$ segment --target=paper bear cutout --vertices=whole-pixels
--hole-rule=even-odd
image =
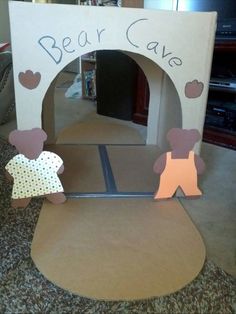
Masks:
[[[12,201],[12,207],[16,208],[21,207],[26,207],[29,203],[32,197],[40,196],[44,196],[51,202],[55,204],[63,203],[66,199],[62,185],[58,175],[64,171],[63,161],[59,156],[54,153],[47,151],[43,151],[44,142],[47,138],[47,134],[40,128],[35,128],[31,130],[14,130],[9,135],[9,142],[14,146],[15,146],[19,154],[13,157],[6,166],[6,174],[9,179],[13,180]]]
[[[161,155],[154,164],[153,169],[155,173],[160,174],[160,181],[158,189],[154,195],[154,199],[166,199],[171,198],[179,187],[180,187],[186,196],[190,197],[194,197],[202,195],[201,191],[198,187],[198,179],[197,175],[203,173],[205,169],[205,163],[201,158],[192,151],[195,144],[200,140],[201,136],[198,130],[194,129],[188,130],[187,129],[173,128],[167,134],[167,139],[172,150]]]

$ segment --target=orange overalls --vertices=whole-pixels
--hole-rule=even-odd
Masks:
[[[195,165],[194,156],[194,152],[190,150],[188,158],[182,159],[172,159],[171,152],[167,152],[166,157],[166,164],[165,168],[160,177],[160,182],[159,187],[157,191],[154,196],[154,200],[155,199],[169,198],[173,196],[179,186],[183,191],[186,196],[196,196],[203,195],[197,185],[197,171]]]

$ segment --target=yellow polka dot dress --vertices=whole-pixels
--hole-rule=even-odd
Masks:
[[[61,192],[63,192],[63,188],[59,178],[58,179],[57,171],[59,170],[63,163],[62,159],[54,153],[46,151],[43,151],[38,158],[33,160],[26,158],[23,154],[19,154],[12,158],[6,166],[6,169],[9,173],[14,179],[14,182],[12,194],[12,199],[17,199],[26,198]]]

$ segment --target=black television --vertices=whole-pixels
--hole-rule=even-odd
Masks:
[[[222,20],[236,18],[236,0],[177,0],[176,2],[177,10],[180,11],[217,11],[218,15],[218,20]]]
[[[181,11],[217,11],[217,27],[216,36],[226,37],[232,37],[236,38],[236,0],[176,0],[176,10]]]

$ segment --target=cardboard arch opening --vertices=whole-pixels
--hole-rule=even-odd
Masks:
[[[159,138],[159,145],[163,148],[167,148],[168,146],[165,135],[168,130],[173,127],[182,127],[182,109],[179,95],[174,83],[170,77],[161,66],[145,56],[145,55],[134,53],[130,51],[117,50],[109,49],[109,51],[118,51],[123,53],[133,60],[143,73],[146,78],[149,90],[149,98],[148,107],[149,107],[147,123],[147,131],[146,144],[152,144],[158,142],[158,136]],[[63,70],[62,68],[56,75],[49,86],[43,98],[42,113],[42,125],[48,136],[48,143],[56,143],[56,129],[54,96],[57,78]],[[68,64],[73,61],[82,56],[83,55],[79,55],[68,63]],[[160,117],[157,122],[156,116]],[[86,52],[89,53],[93,52],[93,50]],[[103,49],[95,51],[103,51]]]
[[[128,51],[136,57],[142,55],[146,57],[150,94],[155,96],[158,106],[154,106],[150,99],[147,144],[159,145],[164,151],[165,130],[174,125],[175,113],[169,114],[162,112],[160,108],[169,107],[160,105],[170,98],[170,82],[173,81],[181,104],[181,112],[182,128],[188,129],[197,128],[202,135],[203,130],[208,91],[216,21],[216,13],[180,12],[160,10],[154,10],[123,8],[101,8],[103,7],[27,3],[12,1],[9,5],[13,57],[15,93],[17,117],[17,128],[21,130],[42,127],[42,102],[49,85],[58,72],[77,57],[91,51],[106,49]],[[201,142],[194,148],[199,152]],[[29,24],[29,15],[34,22]],[[164,75],[160,68],[164,70],[168,75]],[[40,22],[42,16],[44,23]],[[169,115],[167,121],[165,115]],[[153,67],[153,63],[157,65]]]

